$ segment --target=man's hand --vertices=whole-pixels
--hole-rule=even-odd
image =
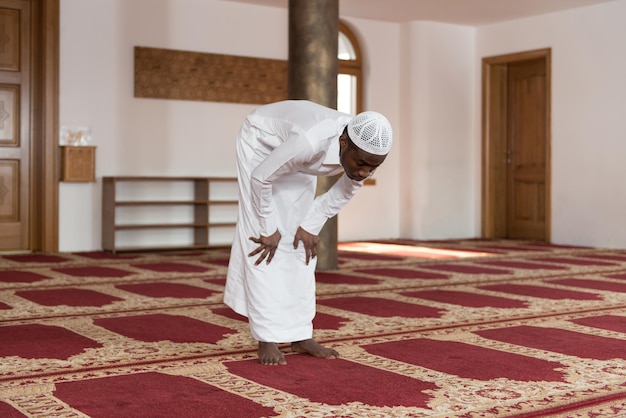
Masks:
[[[294,249],[298,249],[299,241],[302,241],[305,251],[306,259],[306,263],[308,266],[310,259],[317,257],[317,250],[316,246],[320,240],[318,236],[310,233],[306,231],[300,227],[298,227],[294,240]]]
[[[273,258],[278,245],[281,238],[280,232],[278,230],[269,237],[261,236],[257,238],[253,237],[248,238],[260,246],[247,255],[250,257],[261,253],[260,257],[259,257],[255,263],[255,265],[259,265],[266,258],[266,264],[269,264]]]

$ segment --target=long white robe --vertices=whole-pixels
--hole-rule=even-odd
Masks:
[[[293,248],[294,236],[299,226],[317,236],[328,218],[337,214],[363,184],[344,175],[323,195],[315,197],[317,176],[331,176],[343,172],[339,159],[339,138],[352,116],[306,101],[297,100],[276,103],[260,107],[246,118],[237,139],[237,169],[239,185],[239,204],[237,225],[229,263],[224,302],[236,312],[248,317],[252,335],[257,341],[281,343],[304,340],[312,337],[312,321],[315,314],[315,258],[306,265],[304,248],[300,241],[298,249]],[[278,229],[282,237],[271,264],[254,265],[259,255],[247,257],[258,246],[248,238],[272,235]]]

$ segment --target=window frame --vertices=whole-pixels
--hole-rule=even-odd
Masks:
[[[338,74],[344,74],[356,77],[355,107],[357,114],[362,112],[363,106],[363,87],[362,64],[363,60],[360,46],[357,37],[347,23],[341,20],[339,22],[339,32],[343,34],[350,42],[355,54],[355,59],[346,60],[338,59]]]

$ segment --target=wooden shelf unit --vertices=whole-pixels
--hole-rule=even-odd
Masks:
[[[214,247],[210,241],[210,229],[218,227],[234,227],[236,222],[210,222],[210,209],[214,206],[232,206],[234,210],[233,220],[236,216],[237,200],[216,199],[211,197],[211,185],[217,183],[236,183],[238,178],[232,177],[159,177],[137,176],[117,176],[113,177],[102,177],[102,246],[103,250],[115,253],[120,252],[156,251],[194,249],[204,249]],[[161,199],[155,200],[119,198],[119,191],[118,184],[131,183],[160,183],[164,184],[176,182],[183,183],[189,183],[193,185],[193,198],[180,200],[173,200]],[[177,228],[188,228],[193,229],[193,243],[182,245],[148,245],[120,247],[116,240],[116,231],[129,231],[165,229],[175,229]],[[125,207],[133,208],[168,207],[174,206],[193,207],[193,219],[189,222],[126,223],[120,224],[116,218],[118,209]]]

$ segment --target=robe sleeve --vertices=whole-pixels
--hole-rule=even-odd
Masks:
[[[283,175],[292,172],[294,167],[311,154],[312,148],[309,142],[305,140],[301,140],[296,136],[293,137],[282,143],[271,152],[252,172],[251,185],[251,203],[260,224],[260,234],[263,236],[269,236],[276,232],[278,223],[276,219],[276,211],[272,194],[273,181]]]
[[[314,203],[303,220],[300,226],[306,231],[317,236],[327,220],[338,213],[350,200],[359,188],[363,185],[363,181],[360,182],[352,180],[344,173],[337,181],[327,192],[316,197]]]

